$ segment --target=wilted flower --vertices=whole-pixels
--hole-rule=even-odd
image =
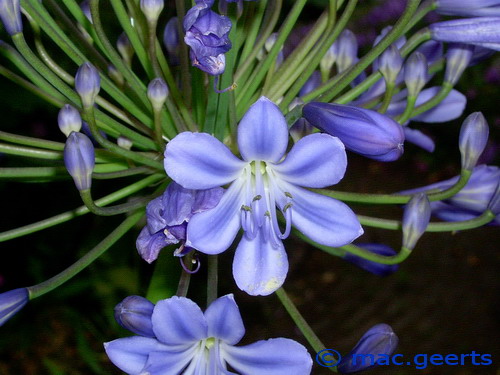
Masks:
[[[256,342],[245,346],[235,346],[244,336],[245,330],[241,316],[232,294],[217,298],[204,312],[192,301],[183,297],[174,297],[159,301],[154,307],[151,317],[151,322],[153,337],[136,336],[118,339],[104,344],[106,352],[111,361],[124,372],[131,375],[144,374],[229,374],[228,365],[242,375],[266,374],[271,375],[309,375],[313,364],[310,355],[302,345],[290,339],[279,338]]]
[[[25,306],[29,299],[29,293],[27,288],[20,288],[5,292],[0,294],[0,326],[1,326],[14,315]]]
[[[77,132],[72,132],[67,139],[64,148],[64,161],[66,168],[73,179],[78,190],[81,191],[90,189],[92,180],[92,174],[95,163],[95,156],[94,147],[90,139],[84,134]]]
[[[337,368],[340,373],[345,374],[357,373],[377,366],[377,361],[387,359],[395,350],[398,344],[399,339],[389,325],[385,324],[377,324],[368,330],[361,338],[356,345],[347,356],[342,358]]]
[[[176,251],[175,255],[181,256],[193,249],[184,246],[186,238],[186,230],[189,221],[194,214],[208,210],[217,205],[223,193],[224,189],[218,187],[205,190],[195,190],[185,189],[173,181],[161,196],[148,203],[146,210],[147,224],[142,230],[137,239],[136,244],[137,249],[142,258],[150,263],[157,259],[160,250],[168,245],[173,244],[181,243],[181,247]]]
[[[218,254],[230,247],[241,226],[245,232],[236,250],[233,266],[233,274],[237,284],[241,289],[252,295],[266,295],[273,292],[282,285],[288,271],[288,261],[282,242],[290,233],[292,224],[304,234],[319,243],[328,246],[340,246],[351,242],[363,232],[355,215],[345,204],[331,198],[308,191],[302,187],[323,187],[335,184],[343,177],[347,163],[344,147],[338,139],[326,134],[313,134],[300,139],[284,159],[288,141],[288,128],[284,117],[276,105],[263,96],[250,107],[238,126],[238,145],[243,161],[235,157],[225,145],[209,134],[183,132],[168,143],[165,153],[165,170],[172,179],[186,188],[207,189],[231,183],[216,208],[193,216],[188,227],[187,244],[207,254]],[[286,221],[284,233],[279,229],[276,207],[278,206]]]
[[[356,255],[347,252],[343,257],[345,260],[369,272],[379,276],[386,276],[393,273],[397,271],[400,265],[394,264],[392,265],[379,263],[365,259]],[[389,257],[397,254],[395,250],[388,246],[383,244],[371,243],[365,243],[361,244],[354,244],[357,246],[378,255]]]
[[[353,106],[330,103],[310,102],[303,107],[303,116],[310,124],[327,133],[337,137],[342,141],[348,150],[358,153],[369,158],[381,161],[392,161],[398,159],[403,153],[404,134],[401,126],[389,117],[375,111]]]

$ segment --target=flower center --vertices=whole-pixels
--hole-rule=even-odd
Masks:
[[[280,240],[288,237],[291,230],[291,221],[293,198],[291,194],[282,190],[279,186],[279,179],[274,172],[271,165],[261,161],[253,161],[246,166],[244,171],[245,185],[245,200],[241,208],[241,224],[247,238],[251,240],[256,237],[258,231],[262,229],[263,237],[265,241],[270,241],[274,248],[280,244]],[[278,222],[276,210],[276,206],[279,207],[285,219],[286,224],[284,232],[281,232]]]
[[[214,337],[210,337],[205,340],[205,348],[209,350],[214,346],[215,342],[216,339]]]

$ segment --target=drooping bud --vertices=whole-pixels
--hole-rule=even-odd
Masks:
[[[117,139],[117,144],[122,148],[127,150],[131,150],[133,143],[130,139],[124,136],[120,135]]]
[[[412,250],[421,236],[425,232],[430,220],[431,210],[430,204],[426,194],[420,193],[412,197],[405,207],[402,221],[403,243],[403,247]]]
[[[0,18],[8,34],[12,36],[23,31],[23,26],[22,22],[21,13],[20,0],[0,0]]]
[[[163,42],[167,50],[169,59],[172,64],[177,65],[179,60],[179,47],[180,43],[179,28],[179,22],[177,17],[172,17],[167,23],[164,30],[163,37]]]
[[[160,14],[164,7],[164,0],[141,0],[140,3],[140,7],[146,18],[149,23],[156,23],[158,20]]]
[[[66,168],[73,179],[78,190],[80,191],[90,189],[92,178],[91,178],[95,163],[95,156],[94,147],[90,139],[84,134],[76,132],[72,132],[67,139],[64,150],[64,161]]]
[[[432,39],[437,41],[468,44],[480,46],[496,50],[500,50],[500,17],[476,17],[478,18],[458,19],[436,23],[429,26]]]
[[[398,48],[395,44],[392,44],[382,53],[378,60],[378,69],[386,81],[394,83],[398,75],[401,70],[403,64],[403,60]]]
[[[410,56],[406,62],[404,70],[404,78],[405,82],[408,92],[408,96],[413,97],[417,97],[420,92],[426,84],[429,77],[428,72],[427,58],[423,54],[419,52],[415,52]]]
[[[486,120],[481,112],[475,112],[468,116],[464,121],[460,130],[459,143],[459,147],[461,154],[461,162],[462,168],[472,171],[485,148],[488,140],[489,130]]]
[[[166,84],[162,78],[155,78],[149,83],[147,91],[147,95],[155,111],[160,111],[166,100],[169,92]]]
[[[87,62],[80,66],[76,74],[75,79],[75,88],[81,99],[84,107],[88,108],[94,105],[95,100],[100,90],[100,78],[99,74],[97,70],[93,65]]]
[[[390,356],[395,350],[398,344],[399,339],[389,325],[385,324],[377,324],[368,330],[361,338],[356,345],[347,356],[343,357],[336,369],[342,374],[348,374],[360,372],[377,366],[377,360],[382,356]]]
[[[0,326],[1,326],[14,315],[20,310],[24,307],[29,300],[29,293],[27,288],[20,288],[5,292],[0,294]]]
[[[364,109],[353,106],[328,103],[313,102],[306,104],[303,108],[303,115],[310,124],[327,133],[339,138],[349,150],[378,161],[392,161],[398,159],[403,153],[404,134],[401,126],[389,117],[372,110]]]
[[[469,64],[473,55],[474,46],[470,45],[462,44],[452,44],[448,50],[446,62],[447,60],[445,75],[445,81],[450,83],[451,85],[455,85],[458,81],[462,74]]]
[[[127,65],[130,66],[133,57],[135,53],[135,51],[126,33],[122,33],[118,38],[117,43],[117,48],[120,54]]]
[[[349,262],[369,272],[379,276],[386,276],[393,273],[397,271],[400,265],[394,264],[392,265],[379,263],[365,259],[356,255],[346,252],[343,258]],[[375,254],[386,256],[392,256],[396,255],[396,251],[387,245],[374,243],[367,243],[365,244],[355,244],[359,247],[367,250]]]
[[[351,31],[345,28],[335,43],[337,44],[337,57],[336,62],[338,73],[341,73],[356,63],[358,59],[357,55],[358,51],[358,43],[355,34]]]
[[[58,114],[58,126],[62,133],[67,137],[73,132],[80,132],[82,125],[82,120],[80,114],[78,110],[72,106],[66,103],[61,109]]]
[[[152,328],[152,322],[151,318],[153,313],[154,304],[145,298],[133,295],[135,296],[128,296],[114,308],[114,315],[117,322],[124,328],[132,332],[142,336],[155,338],[155,335]]]

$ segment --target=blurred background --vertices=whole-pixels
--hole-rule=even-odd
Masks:
[[[497,227],[486,227],[459,233],[429,233],[423,236],[410,258],[403,263],[397,273],[384,278],[376,276],[292,238],[284,242],[291,262],[285,288],[326,347],[347,354],[365,331],[375,324],[384,322],[392,326],[401,340],[397,352],[407,357],[418,353],[433,354],[464,354],[473,352],[492,355],[493,366],[433,366],[420,370],[405,366],[389,366],[373,370],[371,374],[498,374],[499,342],[499,236]],[[155,265],[148,265],[136,254],[135,241],[141,227],[137,226],[96,262],[62,287],[30,303],[15,317],[0,329],[0,375],[65,374],[120,374],[104,354],[102,343],[130,334],[115,323],[112,308],[125,297],[132,294],[144,295]],[[392,163],[379,163],[350,154],[347,175],[335,189],[348,191],[390,193],[443,180],[458,174],[461,164],[457,146],[460,124],[471,111],[482,111],[490,126],[490,144],[482,159],[483,163],[498,165],[500,114],[498,103],[500,96],[500,55],[495,55],[466,71],[456,88],[468,97],[465,114],[454,123],[414,125],[436,140],[436,150],[432,155],[408,143],[401,159]],[[120,217],[105,218],[86,215],[62,225],[0,244],[0,292],[41,282],[66,268],[101,240],[121,221]],[[0,181],[1,201],[0,232],[55,215],[82,205],[71,180],[62,175],[60,182],[40,183]],[[220,294],[235,293],[248,332],[241,344],[272,337],[287,337],[306,342],[275,296],[252,298],[238,290],[232,279],[231,266],[233,251],[229,250],[220,257]],[[2,130],[62,142],[66,140],[57,127],[57,110],[0,76],[0,112],[2,116]],[[380,1],[362,1],[349,28],[357,34],[361,52],[367,51],[379,31],[385,26],[393,23],[404,7],[404,0]],[[360,242],[380,242],[399,249],[400,233],[366,228]],[[201,254],[202,269],[192,279],[189,297],[203,304],[205,292],[206,260]],[[402,213],[401,206],[382,209],[351,205],[356,213],[398,219]],[[322,11],[325,1],[311,1],[297,30],[296,39]],[[167,247],[160,259],[166,280],[177,280],[178,264]],[[109,182],[96,181],[92,188],[98,198],[125,184],[121,179],[116,186]],[[30,160],[0,154],[0,167],[29,166]],[[328,370],[315,365],[312,374],[328,374]]]

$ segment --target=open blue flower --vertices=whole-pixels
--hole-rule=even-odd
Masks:
[[[364,232],[355,215],[347,205],[334,199],[314,193],[303,188],[319,188],[336,184],[343,177],[347,163],[344,146],[338,138],[325,134],[312,134],[299,140],[285,158],[288,141],[288,128],[284,117],[276,105],[263,96],[247,112],[239,124],[238,133],[238,146],[243,160],[237,159],[224,144],[209,134],[185,132],[175,137],[166,147],[164,164],[167,174],[175,181],[187,189],[208,189],[228,184],[230,185],[215,208],[193,216],[188,227],[186,244],[208,254],[217,254],[227,250],[242,227],[245,232],[236,250],[233,266],[233,274],[239,288],[253,295],[268,295],[282,285],[288,271],[288,260],[282,242],[290,233],[292,224],[299,230],[314,241],[327,246],[340,246],[350,243]],[[280,209],[286,223],[284,231],[279,228],[276,206]]]
[[[152,329],[155,337],[136,336],[118,339],[104,344],[106,352],[112,362],[123,371],[131,375],[147,374],[154,375],[195,375],[237,374],[246,375],[305,375],[310,374],[312,363],[310,355],[302,345],[290,339],[279,338],[256,342],[245,346],[235,346],[244,335],[245,330],[239,310],[232,295],[226,295],[215,300],[204,313],[195,303],[185,297],[174,297],[160,301],[155,305],[151,318]],[[227,364],[237,372],[228,371]]]

